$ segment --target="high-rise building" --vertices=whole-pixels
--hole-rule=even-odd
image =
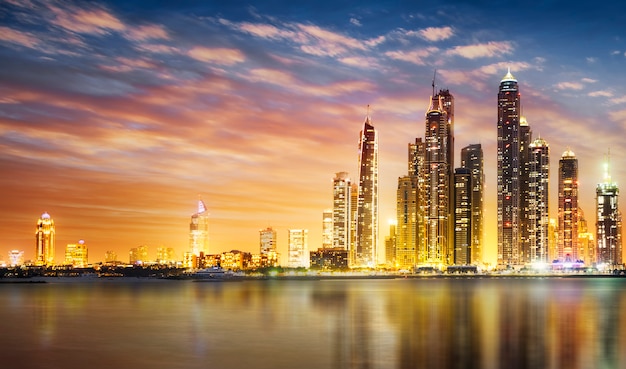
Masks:
[[[352,220],[351,213],[351,192],[352,186],[347,172],[337,172],[333,180],[333,199],[332,222],[332,247],[337,248],[342,248],[349,251],[350,241],[350,232]]]
[[[532,132],[528,123],[524,116],[520,116],[519,121],[519,131],[520,135],[519,146],[519,167],[520,171],[519,176],[519,220],[518,224],[519,230],[519,263],[523,263],[529,260],[529,251],[531,247],[531,228],[533,225],[528,215],[531,211],[530,206],[530,202],[532,197],[529,192],[530,190],[530,165],[532,153],[529,146],[532,142]]]
[[[18,266],[20,266],[24,264],[24,251],[18,250],[10,250],[8,254],[9,261],[9,265],[13,267]]]
[[[417,186],[417,191],[416,196],[417,200],[416,207],[416,250],[416,262],[419,266],[427,264],[428,258],[428,252],[425,229],[425,215],[427,207],[426,198],[426,183],[423,176],[425,159],[425,145],[422,138],[416,138],[414,143],[409,143],[408,148],[409,155],[408,162],[408,175],[416,180]]]
[[[396,250],[397,220],[389,220],[389,235],[385,239],[385,260],[387,265],[391,267],[396,267]]]
[[[75,244],[67,244],[65,252],[65,264],[81,268],[86,267],[88,263],[88,249],[86,244],[84,240],[80,240]]]
[[[472,187],[470,203],[471,201],[471,264],[481,264],[483,260],[484,224],[484,195],[485,181],[483,153],[481,144],[472,144],[465,147],[461,150],[461,167],[471,170],[471,179]]]
[[[528,211],[524,214],[525,218],[528,222],[528,248],[523,250],[523,261],[530,263],[539,262],[544,263],[548,261],[549,213],[549,147],[547,142],[543,138],[538,138],[529,145],[530,153],[530,159],[528,163],[528,193],[525,194],[528,200]]]
[[[439,266],[450,265],[453,261],[453,244],[454,235],[452,223],[453,219],[454,171],[454,138],[453,134],[454,120],[454,99],[448,90],[441,90],[434,96],[434,92],[425,119],[425,154],[422,175],[425,194],[424,198],[425,208],[424,214],[426,247],[426,263]]]
[[[105,263],[109,264],[118,262],[117,253],[109,250],[105,252]]]
[[[349,258],[349,265],[352,266],[356,265],[356,253],[357,231],[357,214],[358,208],[359,188],[358,190],[359,185],[356,183],[351,183],[350,202],[350,238],[348,258]]]
[[[44,212],[38,220],[37,223],[35,237],[36,235],[35,264],[43,266],[54,264],[55,252],[55,225],[53,220],[47,212]]]
[[[559,236],[558,227],[558,223],[557,219],[551,218],[549,222],[548,230],[549,228],[548,237],[548,261],[555,262],[553,261],[558,260],[558,242]]]
[[[365,267],[374,267],[377,262],[378,224],[378,134],[371,122],[368,108],[368,113],[364,123],[362,131],[360,132],[359,151],[359,178],[356,233],[356,245],[354,265]]]
[[[309,266],[310,260],[308,248],[308,230],[304,229],[288,229],[288,266],[292,268],[301,268],[299,267],[308,268]]]
[[[563,153],[559,162],[558,181],[558,211],[559,233],[558,260],[562,262],[574,262],[582,258],[584,253],[579,256],[578,239],[578,231],[579,227],[578,216],[578,161],[573,152],[568,149]]]
[[[159,264],[165,265],[174,264],[176,263],[176,256],[174,248],[168,247],[158,247],[157,250],[157,255],[156,262]]]
[[[520,235],[520,175],[522,168],[520,157],[520,96],[517,79],[509,71],[500,82],[498,97],[497,148],[497,199],[498,265],[521,265]]]
[[[454,247],[453,256],[455,265],[469,265],[472,261],[472,192],[473,185],[472,182],[472,173],[470,169],[466,168],[456,168],[454,178],[455,182],[454,203],[455,201],[454,223]]]
[[[622,263],[621,224],[621,213],[618,206],[619,189],[616,183],[612,181],[609,172],[608,163],[605,163],[605,174],[603,183],[598,184],[596,191],[596,213],[597,217],[596,224],[597,254],[596,252],[597,264],[617,265]]]
[[[202,200],[198,200],[198,211],[191,216],[189,236],[189,252],[195,256],[199,256],[208,252],[209,236],[208,229],[209,221],[207,208]]]
[[[579,208],[578,211],[578,243],[578,259],[583,261],[587,266],[593,265],[596,261],[596,246],[594,240],[594,236],[592,232],[589,232],[588,224],[584,215],[583,209]]]
[[[333,210],[328,209],[323,211],[322,218],[322,248],[333,248]]]
[[[260,239],[260,254],[265,255],[269,254],[276,251],[277,243],[277,231],[270,227],[265,228],[259,231]]]
[[[397,212],[396,224],[395,263],[400,269],[405,269],[412,270],[417,264],[417,222],[418,218],[417,213],[418,209],[417,202],[417,177],[413,176],[402,176],[398,180],[396,208]]]
[[[131,248],[129,252],[129,263],[132,264],[143,264],[147,262],[148,262],[148,246],[144,245],[142,245],[136,248]]]

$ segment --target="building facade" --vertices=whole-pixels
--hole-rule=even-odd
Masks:
[[[332,222],[332,247],[337,248],[342,248],[349,251],[350,245],[350,239],[352,220],[351,212],[352,186],[347,172],[337,172],[333,180],[333,199]]]
[[[54,264],[55,252],[55,238],[56,234],[54,221],[49,214],[45,211],[37,221],[35,236],[36,240],[35,259],[35,264],[42,266],[49,266]]]
[[[202,200],[198,200],[198,211],[191,216],[189,236],[189,251],[192,255],[199,256],[208,252],[209,238],[209,220],[207,208]]]
[[[453,253],[455,265],[468,265],[472,263],[472,190],[473,187],[471,170],[467,168],[457,168],[455,171],[454,201],[455,205],[454,218],[454,251]]]
[[[309,268],[310,257],[308,249],[308,230],[304,229],[288,229],[288,267],[293,268]]]
[[[400,269],[412,270],[417,264],[417,228],[418,214],[417,197],[418,199],[417,177],[413,176],[403,176],[398,179],[396,206],[395,251],[395,264]]]
[[[80,240],[74,244],[67,244],[65,251],[65,264],[81,268],[88,266],[88,249],[86,244],[84,240]]]
[[[471,206],[471,263],[477,265],[483,262],[484,224],[484,195],[485,181],[483,151],[481,144],[471,144],[461,149],[461,167],[469,169],[471,173],[471,181],[472,185],[470,202]]]
[[[562,155],[559,161],[558,180],[558,212],[559,234],[557,259],[562,262],[574,262],[580,259],[584,259],[584,252],[579,255],[578,238],[579,221],[578,216],[578,161],[574,153],[570,150],[566,150]]]
[[[608,162],[605,166],[605,174],[604,181],[597,186],[596,191],[596,230],[597,250],[596,255],[597,263],[611,266],[622,264],[621,221],[621,215],[618,205],[619,189],[616,183],[612,181],[609,173]]]
[[[333,248],[333,209],[328,209],[323,211],[322,216],[322,248]]]
[[[352,265],[360,267],[374,267],[377,263],[378,223],[378,133],[372,124],[369,110],[360,134],[359,149],[359,174],[356,232],[356,248]]]
[[[549,247],[548,243],[549,235],[549,145],[544,139],[538,138],[529,145],[530,158],[527,165],[528,177],[528,192],[523,194],[528,204],[528,209],[524,214],[524,218],[527,222],[528,237],[527,242],[523,243],[528,247],[523,249],[523,261],[527,263],[544,263],[548,261],[548,255]]]

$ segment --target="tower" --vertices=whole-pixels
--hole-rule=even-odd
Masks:
[[[351,214],[351,183],[347,172],[337,172],[333,180],[333,199],[332,222],[332,247],[337,248],[349,249],[350,242]]]
[[[189,252],[193,255],[200,256],[200,253],[207,254],[209,238],[208,233],[208,212],[203,201],[199,199],[198,204],[198,209],[196,213],[191,216],[189,239]]]
[[[411,270],[417,265],[417,209],[417,177],[413,176],[402,176],[398,180],[396,207],[397,212],[396,223],[396,234],[395,263],[401,269],[406,269]]]
[[[36,265],[47,266],[54,264],[55,250],[55,227],[54,222],[50,215],[45,211],[38,220],[37,223],[35,237],[36,235],[36,240],[35,261]]]
[[[461,167],[469,169],[471,173],[471,180],[472,186],[470,199],[471,207],[471,264],[479,264],[483,262],[484,222],[484,193],[485,179],[483,153],[481,144],[471,144],[461,149]]]
[[[322,248],[329,248],[333,247],[333,210],[329,209],[325,209],[322,214]]]
[[[457,168],[455,171],[454,182],[455,180],[454,193],[455,193],[454,200],[455,204],[454,221],[454,251],[453,253],[455,265],[469,265],[472,261],[472,187],[473,189],[471,169],[465,168]]]
[[[448,90],[440,90],[438,94],[431,97],[431,102],[425,117],[424,162],[422,173],[424,184],[424,231],[426,246],[426,263],[434,265],[450,265],[453,260],[452,252],[453,248],[453,203],[452,199],[454,194],[453,180],[454,176],[453,147],[454,143],[453,134],[454,106],[453,97]]]
[[[75,244],[67,244],[65,252],[65,264],[83,268],[87,266],[88,262],[88,249],[86,244],[84,240],[80,240]]]
[[[520,162],[520,122],[519,118],[520,104],[520,96],[517,79],[509,71],[500,82],[498,97],[497,146],[497,199],[498,265],[513,265],[520,264],[520,173],[521,169]]]
[[[292,268],[298,268],[302,267],[307,268],[309,267],[308,238],[308,230],[304,229],[288,229],[288,266]]]
[[[356,247],[354,264],[358,266],[365,266],[374,267],[377,262],[378,224],[378,134],[371,122],[368,106],[368,112],[360,135],[359,148],[359,178],[356,233]]]
[[[578,210],[578,161],[573,152],[568,149],[563,154],[559,161],[558,182],[558,230],[559,234],[558,241],[557,257],[560,262],[574,262],[580,259],[589,259],[584,257],[584,252],[579,255],[578,238],[579,221]]]
[[[597,249],[596,258],[598,263],[613,265],[622,264],[621,228],[621,214],[618,207],[618,203],[619,189],[616,183],[612,182],[609,172],[608,159],[605,165],[605,173],[603,183],[598,184],[596,191],[596,229]]]
[[[259,231],[260,239],[260,255],[266,255],[272,252],[276,252],[276,242],[277,232],[270,227],[265,228]]]
[[[531,263],[536,262],[548,262],[549,212],[549,147],[547,142],[543,138],[538,138],[529,145],[530,159],[528,163],[528,192],[526,196],[528,203],[528,210],[525,214],[525,219],[528,223],[528,248],[523,250],[523,261]]]

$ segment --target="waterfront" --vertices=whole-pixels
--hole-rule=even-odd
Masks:
[[[187,281],[124,278],[109,280],[55,282],[53,278],[46,284],[0,284],[0,313],[2,317],[1,360],[30,368],[433,368],[626,368],[626,312],[626,278],[493,278],[358,280],[245,281],[238,283],[194,283]]]

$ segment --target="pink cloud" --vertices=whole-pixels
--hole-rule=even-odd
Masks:
[[[578,82],[561,82],[557,84],[554,87],[559,90],[582,90],[584,87],[582,83]]]
[[[511,43],[507,41],[499,42],[492,41],[487,43],[461,46],[457,46],[447,51],[447,55],[457,55],[469,59],[473,59],[485,57],[493,57],[512,53],[513,47]]]
[[[29,33],[18,31],[4,26],[0,26],[0,40],[23,46],[30,48],[35,48],[39,45],[39,40],[33,35]]]
[[[228,66],[243,62],[245,61],[245,57],[243,53],[237,49],[219,48],[195,47],[189,50],[187,54],[194,59],[204,62],[214,63],[215,64]]]
[[[67,30],[78,33],[103,34],[113,31],[123,31],[127,28],[118,18],[109,12],[103,9],[90,9],[92,10],[73,8],[75,9],[69,9],[51,8],[56,17],[51,22]]]
[[[429,47],[424,49],[418,49],[407,52],[403,51],[390,51],[385,53],[386,56],[396,60],[406,61],[412,63],[419,65],[425,65],[426,63],[424,59],[440,50],[435,47]]]
[[[142,41],[158,39],[166,40],[170,39],[169,35],[167,31],[163,26],[159,25],[145,25],[137,27],[128,29],[127,34],[129,39],[136,41]]]
[[[451,27],[445,26],[447,27],[429,27],[425,29],[418,31],[419,36],[429,41],[438,41],[445,40],[453,36],[454,32]]]
[[[588,96],[593,97],[612,97],[613,95],[612,91],[600,90],[599,91],[595,91],[588,93]]]

